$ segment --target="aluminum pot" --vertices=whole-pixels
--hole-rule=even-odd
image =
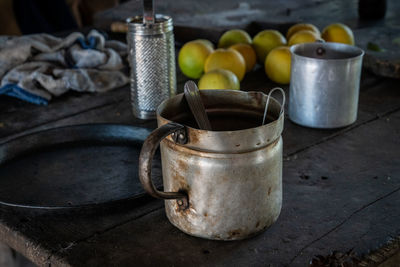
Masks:
[[[170,222],[185,233],[199,237],[218,240],[234,240],[246,238],[262,231],[278,219],[282,204],[282,135],[284,116],[279,102],[271,98],[268,110],[269,122],[261,127],[267,96],[260,92],[247,92],[232,90],[201,90],[201,96],[214,131],[200,130],[186,120],[191,114],[183,93],[161,103],[157,110],[158,128],[152,132],[144,142],[139,159],[139,177],[146,191],[151,195],[157,198],[165,199],[166,214]],[[164,192],[158,191],[151,182],[151,164],[153,156],[160,143]]]
[[[361,73],[362,59],[364,54],[363,50],[357,47],[338,43],[305,43],[292,46],[290,50],[292,55],[290,88],[289,95],[289,118],[294,122],[301,125],[316,128],[334,128],[343,127],[351,124],[356,121],[357,115],[360,77]]]

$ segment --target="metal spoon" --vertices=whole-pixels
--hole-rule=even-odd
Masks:
[[[202,101],[199,90],[195,82],[191,81],[187,81],[184,86],[184,91],[185,97],[193,114],[198,125],[200,129],[207,130],[212,130],[210,122],[206,113],[205,108]]]
[[[151,25],[155,23],[155,16],[153,7],[154,1],[152,0],[143,0],[143,24],[152,26]]]

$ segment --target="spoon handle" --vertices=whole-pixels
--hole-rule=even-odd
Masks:
[[[205,108],[202,101],[199,90],[196,84],[192,81],[189,81],[185,83],[184,88],[184,93],[190,108],[200,129],[207,130],[212,130],[210,122],[206,113]]]

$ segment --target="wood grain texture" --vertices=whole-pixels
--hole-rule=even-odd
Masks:
[[[251,239],[237,242],[217,242],[191,237],[182,233],[168,222],[163,209],[163,202],[144,197],[129,205],[99,210],[66,213],[22,210],[0,209],[0,239],[39,265],[78,266],[172,265],[177,266],[195,265],[210,266],[305,266],[315,254],[327,255],[333,250],[346,251],[354,247],[357,253],[362,254],[379,247],[387,242],[389,238],[400,234],[400,161],[400,97],[400,80],[378,77],[364,70],[362,75],[358,119],[353,125],[341,129],[323,130],[305,128],[292,123],[286,118],[283,136],[284,144],[284,205],[279,220],[264,233]],[[356,1],[341,1],[285,0],[278,5],[274,2],[255,0],[248,2],[249,6],[239,6],[239,1],[177,1],[168,1],[159,2],[158,11],[172,14],[177,25],[181,24],[178,45],[192,38],[209,38],[216,42],[220,33],[226,28],[242,27],[254,32],[271,25],[282,25],[282,32],[291,23],[299,21],[313,22],[321,28],[331,22],[342,21],[355,28],[364,28],[380,26],[398,26],[398,1],[390,0],[386,19],[372,24],[358,21],[355,9]],[[127,86],[102,94],[83,94],[69,93],[52,101],[48,107],[32,105],[0,95],[0,142],[32,132],[67,125],[93,123],[121,123],[156,128],[156,121],[140,121],[133,118],[129,100],[129,88]],[[243,90],[267,92],[277,85],[267,79],[261,66],[247,75],[241,84]],[[98,20],[105,24],[132,15],[140,1],[131,1],[117,9],[105,12]],[[178,71],[178,91],[182,92],[184,83],[187,79]],[[201,27],[202,31],[191,30],[190,26]]]
[[[168,221],[162,209],[153,211],[138,219],[114,228],[109,231],[80,243],[63,252],[62,258],[66,258],[74,266],[94,266],[100,262],[106,265],[114,264],[119,266],[137,264],[143,266],[159,265],[180,266],[194,265],[213,266],[217,265],[230,266],[263,266],[267,265],[280,266],[287,264],[291,266],[305,266],[314,254],[327,254],[332,250],[348,250],[354,247],[358,253],[365,253],[387,239],[399,233],[400,229],[397,223],[400,219],[400,164],[397,151],[390,148],[400,145],[400,112],[395,112],[388,115],[298,154],[297,160],[284,161],[284,205],[278,221],[262,234],[251,239],[238,242],[217,242],[191,237],[174,228]],[[378,138],[381,142],[369,142]],[[300,178],[306,174],[308,179]]]
[[[158,201],[147,203],[150,199],[144,200],[135,207],[120,207],[119,211],[89,212],[85,214],[61,214],[45,212],[9,211],[4,209],[0,214],[0,232],[6,243],[15,248],[40,265],[50,262],[59,264],[86,265],[94,265],[120,258],[123,265],[134,260],[128,255],[138,255],[136,261],[149,265],[154,261],[178,264],[176,256],[170,251],[171,255],[153,255],[149,247],[157,236],[163,236],[160,246],[178,242],[179,250],[187,247],[191,256],[202,257],[192,261],[213,265],[219,263],[215,257],[214,249],[225,258],[229,258],[231,248],[236,248],[235,253],[247,259],[253,258],[261,251],[264,258],[257,258],[257,263],[273,262],[278,265],[293,259],[295,263],[304,261],[314,254],[325,254],[334,249],[345,249],[344,243],[338,243],[337,238],[359,239],[351,234],[354,230],[352,221],[359,217],[356,226],[365,221],[367,226],[363,226],[362,241],[347,241],[351,245],[359,248],[358,252],[363,253],[384,243],[389,234],[400,230],[395,222],[399,212],[384,205],[394,216],[387,216],[380,224],[384,209],[379,208],[366,212],[367,208],[375,207],[375,204],[367,205],[382,197],[392,200],[393,196],[398,198],[397,191],[386,197],[392,191],[385,185],[393,186],[393,180],[385,181],[386,175],[399,178],[398,170],[390,171],[397,163],[388,159],[398,159],[399,115],[392,117],[400,107],[398,81],[383,79],[366,73],[363,79],[360,100],[360,115],[357,123],[347,128],[327,131],[306,128],[295,125],[286,119],[284,135],[285,154],[284,169],[284,205],[280,219],[264,235],[246,241],[229,243],[220,247],[218,242],[207,241],[189,237],[170,225],[164,214],[162,202]],[[38,126],[39,129],[71,124],[94,122],[114,122],[129,123],[131,119],[129,101],[125,99],[117,103],[86,111],[49,123]],[[256,73],[244,84],[245,89],[267,91],[275,85],[267,82],[260,73]],[[101,238],[102,242],[116,245],[112,250],[109,246],[109,251],[119,255],[107,254],[96,242],[92,243],[92,238]],[[347,194],[357,189],[359,195],[354,202],[348,203]],[[121,228],[131,229],[127,232],[122,231],[110,236],[106,233]],[[261,240],[270,240],[271,244],[265,247],[260,245]],[[144,242],[147,246],[138,250],[136,242]],[[310,223],[307,227],[295,224],[300,221]],[[321,242],[326,242],[322,250],[315,247]],[[322,222],[315,223],[313,218],[323,218]],[[226,260],[226,265],[241,259]],[[252,244],[250,253],[247,251],[246,244]],[[271,229],[279,228],[275,234],[271,235]],[[368,225],[376,225],[378,227],[368,230]],[[326,213],[328,208],[332,209],[334,214]],[[285,242],[290,243],[290,250],[285,247]],[[337,188],[336,176],[341,179]],[[190,260],[185,256],[182,264]],[[129,240],[125,243],[125,239],[133,238],[137,241]],[[321,227],[318,233],[314,227]],[[308,181],[299,177],[309,177]],[[311,209],[313,213],[309,214],[307,208]],[[375,166],[376,172],[369,168]],[[329,177],[325,181],[320,177]],[[76,245],[80,249],[72,250]],[[369,157],[362,157],[368,152]],[[302,217],[304,212],[309,217]],[[342,163],[337,162],[343,157]]]
[[[373,27],[358,29],[353,32],[356,37],[356,42],[358,46],[362,48],[365,52],[363,63],[364,67],[374,73],[381,76],[400,79],[400,29],[393,27],[385,27]],[[375,45],[382,51],[374,51],[369,48],[370,45]]]

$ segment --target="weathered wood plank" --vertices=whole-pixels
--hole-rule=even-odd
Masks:
[[[21,247],[17,247],[22,243],[27,244],[24,247],[26,256],[36,259],[36,263],[41,263],[45,262],[49,256],[54,254],[53,248],[67,247],[72,243],[74,247],[77,240],[84,240],[97,232],[101,232],[120,224],[125,221],[129,221],[133,219],[132,215],[123,213],[121,214],[117,213],[109,217],[102,215],[95,219],[92,217],[84,215],[81,217],[74,215],[74,222],[66,221],[65,215],[61,214],[60,215],[49,213],[45,213],[29,215],[16,212],[18,213],[5,213],[7,220],[4,224],[8,225],[18,232],[19,242],[11,243],[11,245],[21,251]],[[300,156],[298,154],[296,159],[290,159],[286,165],[294,162],[296,163],[285,167],[285,171],[289,170],[294,172],[294,178],[295,184],[285,183],[286,188],[293,186],[292,190],[288,189],[286,190],[294,192],[300,187],[310,190],[315,198],[315,201],[323,201],[323,195],[314,195],[316,192],[319,186],[325,186],[317,179],[325,175],[331,180],[330,173],[334,173],[337,172],[336,167],[331,169],[326,169],[322,173],[320,169],[317,174],[314,173],[312,160],[313,156],[307,156],[307,164],[298,164]],[[342,139],[346,140],[346,135],[356,136],[359,142],[361,142],[374,139],[370,137],[360,137],[359,134],[367,131],[363,128],[370,127],[370,124],[365,124],[354,130],[344,134],[344,136],[339,136],[323,144],[312,148],[311,150],[326,151],[322,147],[338,139]],[[291,209],[284,208],[281,218],[287,213],[287,217],[293,216],[297,221],[298,214],[301,214],[306,211],[304,206],[304,202],[301,198],[297,200],[293,208],[292,214],[290,214]],[[399,127],[398,118],[393,119],[389,117],[379,120],[384,122],[384,126],[389,124]],[[390,169],[385,165],[379,164],[379,169],[381,173],[386,172]],[[357,152],[360,148],[351,147],[351,151],[358,155],[362,155],[363,151]],[[344,147],[337,144],[333,144],[329,151],[323,153],[330,155],[330,151],[338,147]],[[167,223],[167,229],[172,230],[172,234],[180,233]],[[343,211],[341,210],[335,213],[334,218],[328,217],[327,220],[334,220]],[[304,174],[306,176],[312,177],[308,180],[302,180],[297,177]],[[370,153],[376,153],[377,150],[372,145],[369,149]],[[41,257],[38,255],[46,251],[46,246],[50,251]],[[374,190],[378,191],[376,185],[370,186],[370,191]],[[317,154],[314,158],[321,160],[321,153],[316,153]],[[363,174],[369,173],[369,169],[361,169]],[[375,238],[380,238],[381,234],[374,230],[377,234]],[[155,210],[159,210],[161,206],[159,202]],[[33,254],[28,250],[34,248],[35,254]],[[396,129],[387,129],[396,134]],[[378,140],[384,140],[386,136],[381,136]],[[349,180],[347,184],[354,184],[354,181]],[[315,231],[309,226],[308,231],[313,232]],[[386,224],[390,225],[390,217],[385,219],[389,220]],[[304,244],[303,240],[298,240],[299,244]],[[366,198],[364,196],[360,196],[358,200]],[[329,207],[329,203],[325,203],[324,206]],[[148,209],[145,208],[143,212],[148,212]],[[386,139],[386,141],[390,143],[390,139]],[[365,238],[369,236],[369,234],[362,237]],[[349,166],[350,161],[345,163]],[[343,186],[343,177],[341,177],[342,184]],[[341,224],[340,220],[335,222]],[[377,127],[385,129],[387,127]],[[340,193],[339,188],[336,193]],[[289,169],[292,165],[293,170]],[[285,226],[289,229],[290,225]],[[161,210],[158,213],[163,214]],[[286,227],[281,225],[282,229]],[[309,250],[309,247],[303,250]],[[295,194],[293,197],[298,198]],[[10,220],[13,215],[14,219]],[[381,163],[383,159],[379,159]],[[343,215],[347,215],[345,211]],[[346,150],[342,152],[345,154]],[[370,178],[373,180],[374,176]],[[312,188],[316,186],[317,184],[317,188]],[[347,218],[340,218],[343,220]],[[308,154],[307,151],[303,152]],[[310,198],[306,201],[309,202]],[[35,232],[34,236],[31,235]],[[392,151],[394,154],[396,151]],[[328,161],[326,158],[324,161]],[[344,175],[339,173],[338,175]]]
[[[71,92],[61,97],[52,100],[48,106],[38,106],[5,96],[0,96],[0,138],[26,130],[47,123],[55,121],[87,111],[118,103],[122,101],[126,98],[126,87],[122,87],[111,92],[99,94],[80,93],[73,93]]]
[[[5,225],[13,226],[10,236],[13,236],[12,232],[19,233],[17,241],[10,241],[12,246],[16,248],[20,251],[25,251],[25,255],[41,263],[45,262],[53,253],[52,249],[62,246],[68,247],[68,243],[73,243],[77,240],[84,240],[95,233],[133,219],[129,214],[125,216],[120,214],[115,214],[107,219],[99,216],[101,222],[107,221],[107,223],[100,225],[92,221],[99,221],[96,219],[83,216],[83,218],[69,225],[65,221],[65,217],[61,214],[49,231],[45,231],[48,235],[44,234],[44,229],[49,228],[49,219],[53,216],[52,214],[42,215],[33,215],[33,219],[29,219],[29,224],[25,226],[27,222],[23,220],[28,216],[23,213],[14,213],[15,218],[10,220],[7,213],[7,221],[4,222]],[[131,113],[129,107],[129,101],[124,100],[118,103],[85,112],[45,125],[49,127],[80,123],[101,122],[108,122],[121,123],[128,122],[131,118]],[[387,105],[382,105],[382,101],[390,104],[389,107],[396,107],[398,92],[395,88],[389,89],[386,86],[382,87],[374,85],[382,85],[381,81],[372,79],[364,81],[367,87],[371,88],[362,94],[362,102],[366,101],[372,103],[364,105],[367,110],[365,113],[370,115],[370,119],[375,118],[381,112],[391,112]],[[312,137],[308,141],[314,142],[322,140],[315,137],[314,131],[319,134],[321,131],[304,128],[295,125],[299,130],[291,130],[285,138],[285,144],[293,144],[303,146],[301,150],[308,147],[307,142],[300,138],[308,133]],[[290,150],[291,148],[286,146],[284,151],[292,151],[292,153],[298,150]],[[329,136],[329,131],[322,131],[324,137]],[[20,220],[25,223],[23,228],[18,222]],[[30,230],[37,233],[33,236],[29,234]],[[21,248],[21,243],[28,244]],[[51,252],[44,252],[46,247]],[[33,248],[36,254],[29,251]],[[43,258],[37,255],[44,253]],[[299,131],[304,131],[304,134],[299,134]],[[288,159],[293,161],[294,156]],[[53,236],[60,237],[54,240]],[[262,88],[257,86],[257,90]],[[90,225],[90,227],[85,227],[85,225]],[[160,203],[158,209],[162,206]],[[145,212],[149,211],[144,208]],[[65,231],[62,229],[70,229]]]
[[[400,232],[395,222],[399,221],[399,181],[398,158],[399,123],[398,114],[387,122],[382,117],[399,109],[399,81],[382,79],[369,75],[364,76],[361,88],[359,115],[357,123],[344,129],[332,130],[319,130],[303,128],[286,121],[284,135],[284,152],[286,156],[284,171],[284,207],[279,220],[265,233],[250,240],[228,243],[207,241],[187,236],[169,224],[162,209],[162,202],[146,200],[134,207],[123,207],[98,213],[91,211],[85,214],[74,213],[62,214],[43,212],[9,211],[0,209],[0,237],[11,246],[41,265],[50,263],[60,265],[69,263],[79,266],[143,264],[184,265],[279,265],[292,261],[294,265],[305,265],[313,254],[329,254],[331,249],[349,249],[354,243],[360,253],[373,248],[385,241],[385,237]],[[55,100],[47,107],[38,107],[5,97],[0,98],[0,142],[12,134],[18,135],[41,129],[73,124],[100,122],[138,124],[148,127],[155,127],[155,122],[136,122],[130,112],[128,87],[100,95],[68,94]],[[159,10],[165,13],[176,12],[175,21],[179,21],[183,12],[195,26],[215,23],[230,22],[225,28],[240,25],[244,27],[252,20],[264,21],[269,17],[284,22],[302,20],[314,22],[321,27],[329,20],[352,20],[354,26],[359,26],[354,18],[354,1],[345,4],[343,9],[339,4],[344,1],[293,1],[290,5],[252,1],[250,5],[250,13],[257,9],[270,10],[271,14],[263,13],[260,19],[252,15],[228,17],[224,12],[218,21],[218,12],[236,10],[240,1],[226,2],[196,2],[197,8],[191,5],[195,2],[181,1],[172,5],[165,0]],[[275,86],[266,77],[261,68],[246,77],[242,84],[242,89],[267,91]],[[397,15],[395,7],[388,12],[387,22],[393,23]],[[207,20],[207,8],[216,11],[214,20]],[[123,14],[119,12],[118,18],[132,15],[132,9],[125,9]],[[189,11],[194,9],[205,12],[194,17]],[[187,78],[178,76],[180,87]],[[309,7],[319,8],[320,12],[311,12]],[[319,15],[327,10],[333,11],[326,16]],[[340,10],[347,10],[342,16]]]
[[[358,114],[357,119],[355,123],[346,127],[339,129],[316,129],[306,128],[295,124],[288,120],[285,123],[285,128],[283,134],[284,139],[286,143],[284,146],[285,150],[284,154],[288,156],[307,147],[312,146],[357,127],[386,114],[398,110],[400,107],[400,94],[399,90],[400,80],[383,79],[376,76],[372,77],[364,73],[365,78],[361,81]]]
[[[357,38],[357,45],[365,51],[364,60],[364,67],[376,74],[382,76],[400,79],[400,30],[393,27],[381,27],[365,28],[356,30],[354,33]],[[371,46],[377,46],[375,51],[369,48]]]
[[[284,140],[284,153],[286,156],[318,143],[326,139],[376,118],[394,110],[400,108],[400,92],[398,88],[400,85],[400,81],[393,79],[384,79],[364,72],[361,81],[358,120],[352,125],[343,129],[323,130],[307,128],[295,124],[288,120],[285,121]],[[50,128],[76,124],[97,123],[116,123],[137,125],[148,128],[156,128],[156,121],[144,121],[136,119],[132,114],[129,99],[129,88],[126,87],[100,95],[92,95],[93,102],[97,102],[99,98],[107,98],[111,99],[118,98],[118,102],[113,102],[76,113],[66,115],[62,118],[54,119],[47,123],[42,121],[42,118],[37,118],[35,123],[40,125],[29,130],[29,125],[15,134],[0,139],[3,142],[14,137],[32,132]],[[260,67],[255,71],[248,74],[242,82],[242,90],[247,91],[261,91],[267,93],[271,89],[277,86],[282,86],[274,83],[269,80],[264,73],[263,69]],[[49,111],[54,114],[63,113],[58,110],[70,105],[76,105],[75,99],[71,100],[68,97],[60,109],[60,106],[51,104],[47,107],[40,107],[42,113]],[[180,92],[183,90],[183,84],[188,79],[178,72],[178,88]],[[4,121],[12,125],[15,117],[4,116],[0,115],[0,120]],[[288,98],[288,86],[283,86]]]
[[[70,125],[84,124],[101,123],[126,124],[139,126],[146,128],[155,128],[156,124],[155,120],[146,121],[137,119],[134,117],[132,112],[129,97],[129,89],[124,87],[122,96],[119,102],[107,104],[74,114],[66,115],[65,117],[53,120],[49,122],[41,122],[38,126],[22,130],[6,137],[0,138],[0,142],[4,142],[22,135],[24,135],[43,130]],[[58,107],[49,106],[48,109],[58,109]],[[108,92],[111,96],[115,93],[112,92]],[[97,98],[94,94],[92,97]]]
[[[216,266],[244,266],[281,266],[285,264],[304,267],[315,254],[328,255],[333,249],[346,251],[354,247],[357,253],[365,253],[385,242],[391,236],[396,236],[400,231],[400,225],[396,222],[400,221],[400,159],[397,154],[400,143],[400,112],[398,111],[352,130],[321,144],[299,153],[297,158],[284,162],[284,203],[281,215],[276,223],[264,233],[249,240],[230,242],[215,242],[192,237],[182,233],[169,223],[163,211],[158,209],[138,219],[114,228],[97,236],[79,243],[67,250],[59,251],[58,255],[74,266],[94,266],[99,263],[107,265],[126,265],[134,263],[140,265],[164,265],[185,266],[189,265]]]
[[[127,222],[139,218],[152,211],[161,209],[163,204],[161,201],[151,199],[147,196],[139,199],[128,202],[123,205],[109,207],[93,210],[65,211],[61,212],[53,211],[14,210],[6,208],[0,208],[0,236],[2,241],[19,252],[39,266],[46,266],[58,251],[68,250],[80,242],[95,236]],[[65,263],[63,258],[57,258],[59,265]]]
[[[246,25],[253,21],[261,21],[270,20],[275,22],[280,21],[295,20],[308,20],[315,19],[327,21],[343,21],[354,17],[358,2],[354,1],[349,2],[340,0],[329,1],[325,0],[318,1],[308,0],[297,1],[293,0],[283,0],[279,2],[268,2],[260,0],[255,0],[243,2],[239,0],[229,1],[214,1],[210,0],[194,2],[189,3],[184,0],[174,1],[170,0],[159,2],[156,7],[156,12],[162,14],[167,14],[173,17],[175,25],[194,26],[202,25],[209,28],[211,27],[215,28],[222,27],[226,28],[239,27]],[[112,21],[123,21],[127,18],[136,15],[141,15],[141,10],[142,6],[140,1],[129,1],[129,2],[98,14],[96,14],[94,23],[96,27],[101,27],[108,29]],[[312,9],[318,10],[318,12],[311,12]],[[319,14],[324,14],[323,19]]]

